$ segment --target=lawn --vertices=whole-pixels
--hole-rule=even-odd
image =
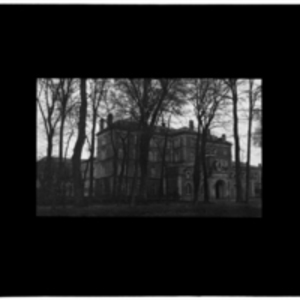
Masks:
[[[138,205],[134,207],[130,207],[129,205],[122,204],[118,205],[114,204],[108,205],[95,205],[85,208],[78,209],[69,205],[66,209],[59,208],[54,211],[49,207],[37,207],[37,216],[88,216],[111,217],[255,217],[253,218],[262,217],[261,205],[258,203],[243,204],[233,203],[215,203],[205,204],[201,203],[196,206],[194,206],[188,203],[173,203],[171,204],[158,204]]]

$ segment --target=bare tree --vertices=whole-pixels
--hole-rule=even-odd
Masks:
[[[116,131],[115,133],[118,151],[117,149],[116,158],[117,161],[116,166],[116,173],[117,171],[116,178],[117,176],[116,183],[116,201],[119,203],[122,199],[126,198],[128,185],[128,170],[130,163],[130,155],[129,153],[131,145],[129,125],[127,122],[125,122],[123,127]],[[122,196],[122,192],[125,192],[125,195]],[[124,176],[126,181],[124,185]]]
[[[242,202],[244,197],[242,190],[241,175],[240,154],[240,144],[238,126],[238,105],[239,101],[238,88],[238,79],[236,78],[230,78],[225,80],[224,81],[224,82],[229,88],[231,92],[231,97],[233,105],[233,128],[235,144],[235,168],[236,190],[236,201],[238,202]]]
[[[90,161],[89,166],[90,164],[89,175],[89,197],[92,197],[94,193],[94,162],[95,142],[95,138],[96,126],[99,115],[99,110],[101,102],[106,95],[105,87],[107,82],[107,79],[92,79],[94,80],[90,80],[91,90],[90,102],[91,106],[92,127],[91,132],[90,158],[89,161]]]
[[[249,106],[248,125],[248,130],[247,151],[247,155],[246,176],[246,194],[245,198],[246,202],[249,202],[250,192],[250,168],[251,150],[252,130],[252,124],[253,116],[255,108],[258,98],[260,95],[260,86],[256,87],[256,89],[254,89],[254,79],[250,79],[249,82],[248,98],[249,102]]]
[[[126,102],[118,100],[118,108],[122,110],[131,116],[137,121],[140,132],[139,139],[139,164],[141,176],[139,195],[145,201],[147,197],[147,186],[148,163],[149,146],[151,138],[154,132],[154,127],[160,112],[169,106],[172,102],[176,102],[179,106],[184,104],[183,96],[186,92],[182,83],[182,80],[176,79],[152,79],[147,78],[143,79],[121,79],[116,81],[116,86],[122,91],[126,98]]]
[[[79,206],[83,204],[83,185],[81,175],[81,155],[86,135],[86,122],[87,106],[86,83],[86,79],[84,78],[80,80],[80,87],[81,101],[79,117],[78,131],[78,135],[73,154],[72,159],[72,166],[74,189],[74,194],[76,201]]]
[[[209,202],[209,197],[210,199],[208,180],[209,172],[207,163],[206,150],[207,141],[210,137],[210,128],[222,101],[224,100],[225,92],[221,80],[211,79],[196,79],[191,81],[192,89],[192,95],[189,99],[193,102],[195,116],[198,122],[196,143],[195,148],[195,160],[193,176],[194,186],[194,202],[196,205],[198,199],[200,183],[202,180],[202,173],[203,175],[204,202]]]
[[[74,106],[74,104],[69,102],[74,91],[74,84],[73,84],[75,80],[71,78],[63,78],[58,80],[57,84],[58,92],[58,96],[60,116],[59,143],[59,167],[58,172],[59,184],[58,186],[59,190],[59,194],[64,196],[65,192],[65,178],[64,174],[66,170],[64,165],[63,167],[64,134],[64,130],[65,122],[67,116],[70,111]],[[62,196],[62,201],[64,198]]]
[[[170,114],[168,118],[168,124],[166,128],[165,125],[164,118],[162,115],[163,126],[162,131],[163,135],[163,139],[162,143],[158,138],[156,141],[156,147],[158,151],[160,158],[161,163],[160,170],[160,174],[159,191],[158,193],[159,197],[163,198],[165,196],[164,191],[164,187],[165,183],[167,184],[168,180],[167,175],[167,171],[168,163],[170,156],[169,150],[170,151],[168,144],[169,146],[170,127],[172,115]]]
[[[58,87],[54,83],[53,79],[37,79],[37,95],[36,99],[43,121],[47,139],[47,161],[45,171],[45,181],[44,190],[46,196],[52,199],[52,208],[54,208],[53,182],[52,162],[53,140],[54,136],[56,132],[57,125],[59,121],[61,116],[57,109],[58,101]]]

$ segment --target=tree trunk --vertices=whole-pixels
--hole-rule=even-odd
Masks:
[[[158,192],[159,197],[163,198],[164,196],[164,179],[166,172],[165,173],[166,165],[166,157],[167,147],[168,139],[168,135],[169,134],[165,133],[164,145],[162,155],[161,173],[160,176],[159,193]]]
[[[243,197],[241,181],[240,162],[240,146],[239,142],[238,123],[238,115],[237,111],[238,101],[237,89],[236,80],[231,85],[233,97],[233,106],[234,128],[235,152],[235,163],[236,191],[236,202],[241,202],[243,201]]]
[[[53,142],[53,138],[54,132],[52,131],[51,130],[47,138],[48,140],[47,152],[46,167],[45,177],[46,177],[45,191],[45,195],[51,202],[52,208],[54,208],[55,204],[55,195],[53,191],[53,169],[52,158]]]
[[[140,179],[141,179],[139,195],[142,201],[146,201],[147,199],[147,189],[148,169],[148,158],[150,142],[150,137],[149,130],[147,127],[141,137],[140,152],[140,162],[141,174]]]
[[[89,186],[89,197],[92,198],[94,194],[93,192],[94,190],[94,157],[95,139],[96,121],[96,115],[94,112],[93,119],[92,129],[91,146],[90,162]]]
[[[200,126],[198,123],[198,129],[196,142],[195,149],[195,160],[193,176],[194,189],[193,190],[194,199],[193,200],[194,204],[196,204],[198,200],[199,190],[200,183],[201,179],[201,158],[202,152],[201,150],[202,144],[199,150],[200,138]]]
[[[126,168],[125,177],[126,183],[125,188],[126,194],[125,192],[126,196],[126,203],[128,200],[129,192],[128,185],[129,177],[128,179],[129,175],[129,168],[131,164],[129,151],[130,147],[130,135],[128,132],[128,136],[127,151]]]
[[[201,162],[202,162],[203,175],[203,179],[204,197],[204,201],[205,203],[209,203],[210,198],[209,194],[208,175],[207,168],[206,155],[206,151],[207,133],[207,129],[205,129],[202,140],[202,148],[201,152],[202,156]]]
[[[135,146],[136,151],[135,151],[134,164],[134,173],[131,187],[130,196],[130,200],[131,206],[135,206],[135,186],[137,178],[138,173],[139,161],[138,152],[140,148],[139,145],[139,139],[137,139],[136,148]]]
[[[124,196],[122,195],[123,189],[124,174],[126,163],[128,159],[128,153],[126,148],[126,144],[124,140],[122,140],[123,157],[121,157],[121,168],[120,173],[118,177],[118,186],[117,188],[118,192],[117,194],[118,198],[118,202],[121,202],[120,199],[121,201]]]
[[[75,200],[78,206],[83,205],[83,185],[81,175],[81,155],[86,135],[85,131],[86,125],[87,104],[86,89],[86,79],[81,79],[80,84],[81,102],[80,111],[80,115],[78,129],[78,137],[74,149],[72,160],[73,172],[74,192]]]
[[[63,137],[64,129],[65,115],[64,108],[62,111],[61,122],[60,131],[59,136],[60,134],[59,147],[59,172],[58,170],[59,183],[58,188],[59,186],[59,195],[63,202],[63,206],[65,205],[63,197],[64,197],[63,192],[64,179],[63,174]]]
[[[251,151],[251,140],[252,120],[253,112],[252,93],[252,89],[250,89],[249,98],[249,120],[248,131],[248,135],[247,156],[247,160],[246,179],[246,202],[249,202],[250,192],[250,169]]]

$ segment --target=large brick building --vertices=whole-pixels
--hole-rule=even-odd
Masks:
[[[147,181],[148,195],[157,196],[161,182],[163,185],[164,193],[173,196],[178,199],[188,201],[193,199],[193,172],[195,157],[196,132],[192,121],[190,121],[190,126],[177,129],[168,129],[164,125],[155,127],[154,133],[150,145],[148,171],[148,183]],[[133,184],[136,188],[136,193],[139,186],[139,172],[136,181],[134,181],[134,176],[137,154],[137,137],[140,132],[137,123],[130,120],[119,120],[113,123],[113,116],[109,115],[106,128],[102,119],[100,125],[100,131],[97,135],[98,143],[96,165],[96,197],[111,196],[118,180],[121,191],[123,195],[129,195]],[[218,137],[209,134],[207,145],[207,161],[209,176],[208,180],[210,197],[212,201],[224,199],[227,200],[233,200],[235,195],[235,173],[234,164],[232,161],[231,150],[232,144],[226,140],[226,136]],[[259,196],[261,188],[261,166],[257,167],[251,166],[250,197],[255,197]],[[242,165],[242,186],[245,187],[245,165]],[[165,172],[162,172],[163,165]],[[166,146],[164,153],[164,145]]]

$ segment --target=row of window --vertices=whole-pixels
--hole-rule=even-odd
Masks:
[[[229,150],[227,148],[223,147],[217,147],[209,146],[206,151],[208,156],[209,155],[216,155],[218,150],[218,154],[227,155]],[[172,143],[175,148],[183,144],[183,138],[177,137],[179,138],[176,138],[172,141],[169,140],[167,143],[167,149],[171,149]],[[106,135],[105,136],[101,136],[99,145],[104,146],[110,144],[110,136]],[[155,147],[158,145],[163,145],[164,140],[155,138],[151,140],[150,145],[151,147]],[[194,147],[196,142],[196,138],[190,138],[189,137],[190,141],[187,146],[191,146]],[[135,144],[137,140],[137,136],[133,136],[133,140],[134,144]],[[100,152],[100,150],[101,146],[99,149]],[[194,154],[190,154],[193,155],[194,157]]]
[[[168,140],[167,143],[167,148],[170,148],[172,145],[172,143],[174,147],[179,147],[183,142],[183,138],[182,138],[179,137],[172,140]],[[109,135],[102,135],[99,139],[99,145],[104,146],[110,143],[111,141],[111,136]],[[151,146],[155,147],[159,145],[160,146],[164,145],[165,140],[163,139],[165,138],[153,138],[155,139],[151,139],[150,144]],[[137,141],[137,136],[135,135],[131,137],[131,140],[135,145]],[[121,140],[122,139],[118,139],[119,143]]]
[[[168,151],[165,157],[166,161],[172,161],[172,157],[175,162],[181,161],[180,160],[180,152],[178,151],[174,151],[173,153]],[[160,161],[161,157],[159,152],[154,151],[150,151],[149,154],[149,161]],[[99,152],[99,158],[102,159],[108,158],[108,155],[112,153],[110,150],[112,149],[103,149],[103,150]],[[190,152],[189,150],[189,160],[194,162],[195,158],[195,153],[192,149]],[[118,158],[122,158],[124,157],[124,153],[123,149],[118,149]],[[136,152],[133,148],[130,152],[130,156],[131,158],[135,158],[136,156]],[[228,164],[227,160],[221,160],[222,167],[226,167],[229,165]]]

